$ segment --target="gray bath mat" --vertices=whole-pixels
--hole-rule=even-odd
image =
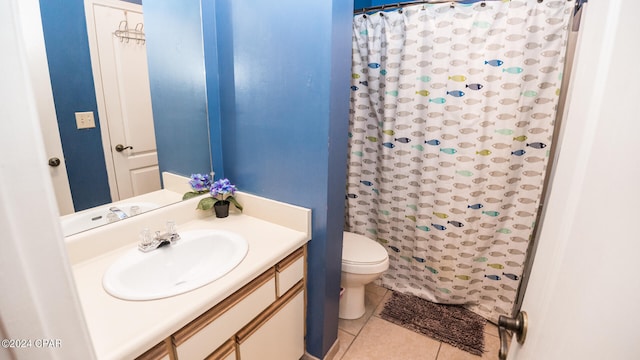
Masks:
[[[428,336],[432,338],[449,344],[472,354],[482,356],[484,349],[484,329],[486,322],[484,318],[460,306],[436,304],[415,296],[393,292],[380,315],[384,319],[411,330]]]

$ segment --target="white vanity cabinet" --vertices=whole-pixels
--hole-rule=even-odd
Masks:
[[[304,352],[304,294],[302,280],[274,304],[258,318],[244,328],[237,334],[238,352],[241,360],[288,359],[300,359]]]
[[[275,266],[276,274],[276,284],[277,300],[266,310],[240,331],[236,335],[239,357],[243,360],[286,359],[298,359],[304,354],[304,344],[305,324],[304,319],[305,309],[304,274],[304,262],[303,249],[301,248],[280,262]]]
[[[305,319],[305,275],[306,245],[298,249],[194,320],[142,355],[137,359],[154,360],[195,360],[200,359],[241,360],[299,360],[304,353]]]
[[[275,271],[272,267],[254,280],[172,335],[172,340],[176,350],[177,359],[205,359],[221,345],[233,337],[235,333],[257,316],[276,300],[275,291]]]

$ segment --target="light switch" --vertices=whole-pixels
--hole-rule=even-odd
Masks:
[[[75,115],[77,127],[77,129],[96,128],[93,112],[89,111],[90,112],[76,112]]]

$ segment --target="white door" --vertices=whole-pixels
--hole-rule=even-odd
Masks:
[[[61,215],[72,214],[75,210],[73,204],[63,152],[55,110],[42,113],[43,107],[53,109],[54,107],[52,99],[50,79],[46,63],[43,70],[46,69],[46,73],[33,80],[43,84],[34,87],[34,92],[39,93],[36,98],[38,105],[39,118],[42,131],[45,151],[49,167],[49,173],[51,177],[57,202],[59,213]],[[42,96],[44,92],[48,92],[48,96]]]
[[[49,171],[52,181],[60,215],[72,214],[75,210],[73,204],[62,148],[58,125],[56,116],[46,116],[40,115],[39,118],[42,130],[44,145],[49,167]],[[53,97],[39,97],[36,99],[39,103],[44,101],[49,102]],[[47,86],[35,91],[44,90],[52,91],[50,83]],[[46,79],[50,79],[48,73]],[[40,109],[42,105],[37,107]],[[51,114],[55,115],[55,111]]]
[[[145,41],[141,34],[144,30],[143,25],[142,6],[119,1],[90,0],[85,4],[92,63],[104,149],[112,198],[115,201],[161,189],[150,94]]]
[[[32,88],[35,94],[36,105],[44,142],[45,154],[50,163],[49,169],[60,215],[66,215],[74,212],[72,199],[61,142],[54,104],[46,55],[42,56],[38,51],[28,51],[31,76]],[[35,31],[23,33],[25,43],[30,45],[30,50],[40,47],[44,48],[44,41],[42,35],[42,24],[39,18],[35,20],[25,18],[29,25]]]
[[[519,345],[513,338],[508,359],[583,360],[640,359],[640,279],[639,275],[640,235],[637,226],[640,221],[640,158],[637,153],[640,142],[640,69],[637,62],[640,55],[640,22],[636,19],[640,13],[640,2],[636,0],[590,1],[581,26],[579,42],[557,165],[542,224],[540,241],[522,307],[529,317],[528,335],[524,345]]]

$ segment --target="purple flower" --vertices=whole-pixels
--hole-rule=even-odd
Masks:
[[[213,183],[210,188],[210,192],[213,197],[223,201],[227,196],[233,196],[237,190],[235,185],[231,184],[229,180],[225,178],[226,179],[221,179]]]
[[[192,174],[189,183],[193,190],[197,192],[204,192],[210,189],[211,185],[211,179],[210,175],[206,174],[202,175],[203,174]]]

